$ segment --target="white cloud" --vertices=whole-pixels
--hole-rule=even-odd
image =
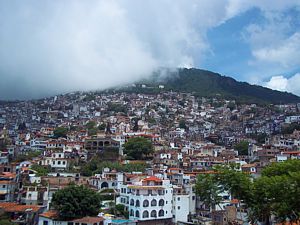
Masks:
[[[272,89],[281,91],[285,91],[293,93],[299,96],[300,96],[300,85],[299,87],[300,81],[300,73],[296,73],[296,74],[292,76],[289,78],[287,78],[281,75],[271,77],[269,81],[265,83],[265,86]]]
[[[295,1],[280,1],[272,2],[229,0],[225,1],[213,0],[192,0],[188,2],[184,0],[163,0],[159,1],[147,0],[143,1],[137,0],[93,0],[85,1],[77,0],[69,1],[65,0],[59,1],[48,0],[42,1],[29,0],[23,1],[9,0],[11,1],[0,1],[0,98],[16,98],[38,97],[51,94],[77,90],[88,90],[105,88],[132,81],[148,75],[159,67],[169,67],[201,65],[202,60],[207,54],[211,54],[210,46],[206,36],[207,31],[251,8],[258,7],[265,11],[274,10],[283,10],[295,4]],[[256,45],[255,37],[261,38],[263,28],[257,27],[253,36],[253,48],[257,53],[256,58],[265,62],[265,55],[272,53],[274,59],[279,60],[280,53],[272,52],[274,45]],[[285,47],[281,42],[286,37],[278,38],[278,52],[284,52],[287,57],[290,53],[289,49],[296,45],[299,37],[295,35]],[[296,59],[292,64],[297,64]],[[287,58],[284,62],[289,63]],[[295,50],[294,55],[298,56]]]
[[[276,90],[283,91],[287,91],[287,89],[288,79],[283,76],[274,76],[266,83],[266,87]]]

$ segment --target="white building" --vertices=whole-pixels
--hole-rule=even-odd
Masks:
[[[181,188],[182,192],[177,190],[179,187],[171,185],[170,180],[163,180],[155,176],[151,176],[129,184],[122,184],[118,183],[118,188],[120,195],[117,199],[117,204],[124,204],[129,213],[129,219],[132,220],[142,221],[161,220],[167,220],[175,222],[180,221],[188,221],[188,216],[191,212],[195,210],[195,197],[190,193]]]

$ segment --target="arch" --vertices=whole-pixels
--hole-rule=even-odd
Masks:
[[[151,202],[151,206],[156,206],[157,204],[157,202],[154,198]]]
[[[107,182],[103,182],[101,185],[101,189],[104,188],[108,188],[108,183]]]
[[[109,146],[110,144],[110,142],[109,141],[105,141],[104,144],[104,146]]]
[[[136,207],[140,207],[140,201],[138,200],[136,200],[136,206],[135,204]]]
[[[165,200],[161,199],[159,201],[159,206],[164,206],[164,201]]]
[[[139,218],[140,217],[139,212],[140,211],[136,210],[135,215],[135,217]]]
[[[130,216],[134,216],[134,210],[132,208],[130,211]]]
[[[144,200],[143,203],[143,207],[148,207],[149,205],[149,201],[148,200]]]
[[[134,200],[132,198],[130,201],[130,205],[133,206],[134,206]]]
[[[149,213],[146,209],[143,213],[143,218],[149,218]]]
[[[157,213],[156,210],[152,210],[151,213],[151,217],[157,218],[155,217],[157,217]]]
[[[104,145],[103,141],[99,141],[98,143],[98,147],[99,146],[103,147]]]
[[[162,208],[161,211],[160,209],[158,213],[159,217],[163,217],[164,215],[164,210]]]

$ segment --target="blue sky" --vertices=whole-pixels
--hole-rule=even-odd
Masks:
[[[41,97],[78,90],[95,90],[132,82],[148,75],[160,67],[195,67],[209,70],[233,77],[238,80],[300,95],[300,0],[294,0],[173,0],[91,0],[87,1],[75,0],[71,1],[65,0],[58,1],[46,0],[39,2],[33,0],[11,1],[0,1],[0,99],[24,99]]]
[[[274,33],[283,36],[280,44],[287,43],[290,37],[300,32],[300,25],[299,12],[293,8],[282,12],[282,20],[277,21],[277,23],[271,24],[260,9],[256,8],[253,8],[237,16],[230,19],[218,26],[212,29],[207,32],[207,38],[212,50],[212,54],[208,54],[207,59],[199,66],[216,71],[222,74],[232,76],[238,80],[245,81],[252,83],[257,83],[263,85],[268,86],[268,81],[274,77],[282,77],[283,84],[288,78],[293,78],[300,70],[300,57],[297,62],[290,65],[280,65],[280,58],[270,62],[264,59],[256,58],[253,52],[256,48],[255,43],[251,43],[251,34],[248,33],[247,29],[252,25],[263,27],[274,26],[275,28]],[[275,49],[281,45],[272,45],[274,32],[269,34],[266,31],[266,36],[261,38],[268,38],[269,49]],[[284,23],[287,19],[289,24],[283,27],[280,26],[276,29],[278,23]],[[286,59],[282,59],[283,61],[300,55],[296,55],[292,54],[283,57],[289,57]],[[270,87],[281,90],[285,90],[284,86],[283,88],[272,86]],[[294,90],[292,91],[299,94],[299,90]],[[297,43],[298,47],[300,43],[297,40]]]

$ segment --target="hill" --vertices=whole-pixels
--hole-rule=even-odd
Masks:
[[[191,69],[180,69],[176,71],[170,71],[161,75],[161,73],[155,73],[150,78],[137,82],[137,86],[129,88],[127,90],[146,93],[159,92],[158,85],[164,85],[164,90],[170,90],[184,92],[190,92],[199,97],[216,97],[234,99],[241,102],[254,103],[293,103],[300,102],[300,97],[290,93],[277,91],[257,85],[251,85],[245,82],[240,82],[230,77],[223,76],[214,72],[193,68]],[[141,84],[145,84],[148,88],[141,88]]]

